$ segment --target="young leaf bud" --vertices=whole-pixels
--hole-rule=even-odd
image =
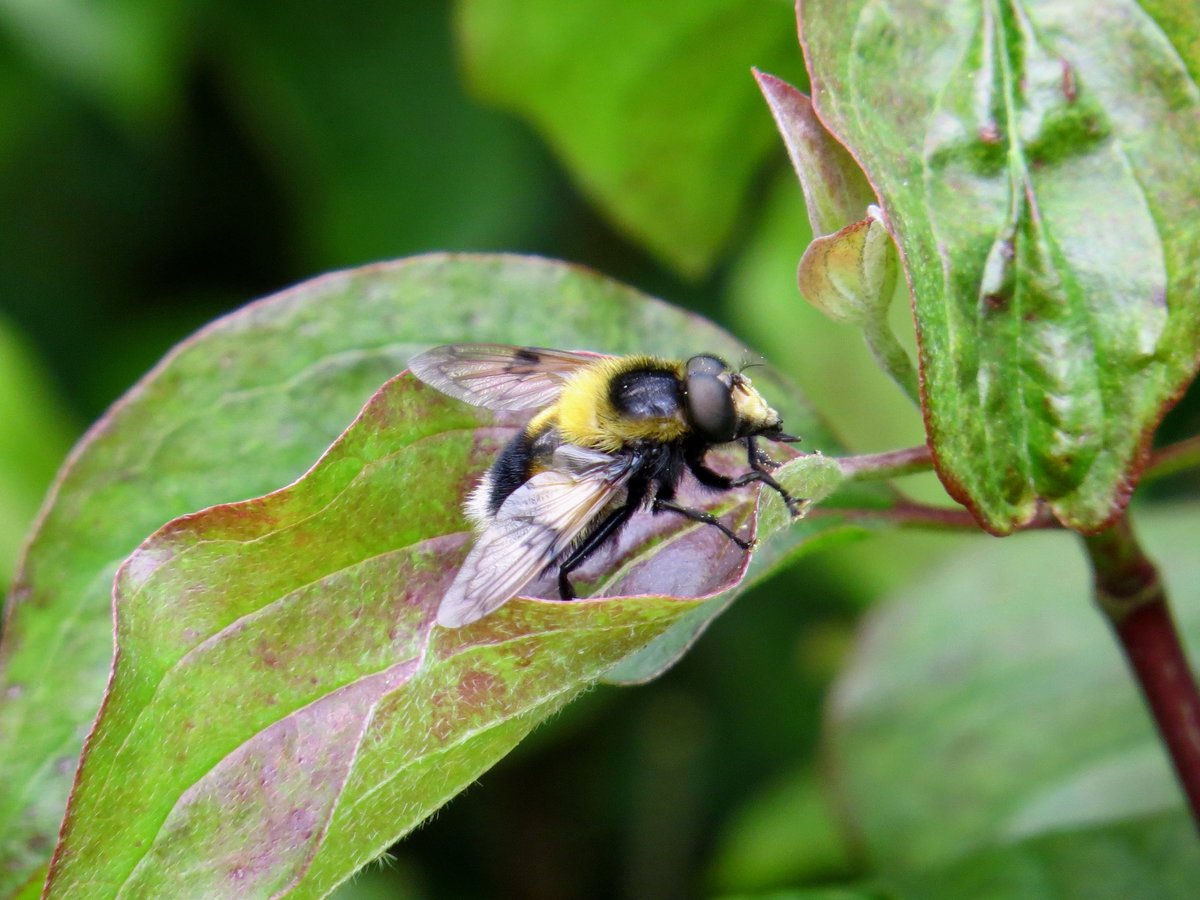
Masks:
[[[871,207],[867,218],[847,226],[833,234],[814,239],[805,252],[799,264],[798,279],[801,294],[813,305],[835,321],[861,325],[884,317],[895,289],[898,265],[890,234],[880,220],[878,208]]]

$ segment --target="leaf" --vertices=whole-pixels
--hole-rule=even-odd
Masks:
[[[582,568],[579,581],[600,581],[604,599],[571,603],[516,600],[467,629],[434,629],[435,610],[470,540],[460,508],[476,474],[515,431],[514,426],[486,428],[487,416],[402,375],[385,386],[316,466],[294,485],[274,494],[176,519],[142,545],[118,572],[115,595],[117,659],[104,705],[88,743],[51,873],[48,897],[69,896],[86,889],[159,895],[182,883],[198,895],[322,894],[367,863],[487,769],[533,727],[615,663],[711,597],[740,582],[746,556],[715,530],[670,517],[636,519],[609,555]],[[732,503],[735,522],[753,516],[755,493],[744,489]]]
[[[738,594],[779,568],[789,556],[806,552],[820,546],[818,537],[845,529],[845,524],[835,518],[790,522],[781,502],[775,497],[767,497],[765,512],[758,531],[760,543],[756,549],[737,591],[717,595],[683,615],[661,635],[607,671],[603,679],[606,683],[628,685],[644,683],[661,675],[678,661],[695,642],[712,621],[731,604]],[[842,485],[843,474],[835,461],[819,454],[795,458],[775,472],[775,477],[793,496],[807,499],[814,505],[823,501]],[[871,485],[863,489],[856,486],[849,489],[850,496],[841,498],[842,502],[866,501],[873,504],[886,504],[894,498],[883,486]]]
[[[835,233],[815,238],[802,256],[798,271],[798,281],[802,295],[825,314],[836,321],[860,325],[885,318],[896,285],[897,269],[891,240],[884,225],[875,218],[869,217],[847,225]]]
[[[1195,14],[1173,16],[1168,34],[1132,0],[1022,4],[896,0],[874,3],[806,0],[799,9],[817,114],[861,163],[882,201],[908,275],[917,321],[926,420],[938,470],[948,489],[992,532],[1005,534],[1033,517],[1039,497],[1071,529],[1096,530],[1118,513],[1130,496],[1156,423],[1195,374],[1200,294],[1200,222],[1186,212],[1200,197],[1200,99],[1191,56],[1180,58],[1171,46],[1194,47],[1200,30]]]
[[[189,24],[188,7],[174,0],[149,4],[130,0],[115,0],[102,9],[78,0],[61,0],[51,3],[12,2],[0,4],[0,15],[8,35],[41,66],[112,108],[113,113],[140,124],[162,113],[182,87],[184,54],[180,51]]]
[[[436,607],[470,539],[459,506],[476,472],[514,430],[481,431],[484,415],[404,376],[387,384],[313,470],[294,485],[275,494],[177,519],[146,542],[120,569],[115,590],[117,665],[74,789],[50,883],[49,896],[108,888],[160,896],[181,883],[197,895],[272,894],[293,886],[318,856],[304,889],[320,893],[351,874],[485,770],[539,720],[556,709],[611,663],[697,602],[512,603],[486,621],[463,631],[432,630]],[[689,526],[686,533],[707,546],[706,564],[671,573],[700,593],[727,588],[741,571],[741,554]]]
[[[871,358],[859,333],[832,322],[807,303],[798,303],[794,293],[779,288],[794,280],[797,260],[811,240],[809,225],[794,176],[782,172],[769,196],[762,220],[747,236],[745,250],[730,275],[727,307],[733,326],[788,375],[806,386],[806,393],[849,446],[861,451],[910,446],[924,442],[924,428],[919,415],[910,405],[896,402],[895,389]],[[946,494],[932,474],[921,479],[932,483],[935,493],[920,498],[942,503]],[[911,313],[895,303],[893,311],[911,322]]]
[[[799,769],[777,777],[755,793],[722,828],[715,845],[708,880],[715,889],[710,895],[725,896],[733,891],[762,890],[782,884],[833,880],[833,876],[843,875],[850,869],[846,846],[824,790],[821,777],[809,768]]]
[[[169,519],[212,505],[260,495],[297,478],[338,434],[379,384],[403,368],[409,355],[433,343],[486,340],[681,356],[701,348],[739,358],[740,344],[712,324],[573,266],[516,257],[429,256],[329,275],[257,303],[211,325],[177,348],[92,429],[63,469],[26,552],[8,607],[0,662],[0,860],[0,895],[6,895],[47,858],[53,847],[83,734],[94,716],[109,669],[112,644],[110,586],[114,571],[142,538]],[[767,395],[809,447],[837,448],[835,442],[791,387]],[[447,471],[438,477],[461,487]]]
[[[4,411],[4,428],[0,430],[0,585],[8,585],[23,536],[33,519],[42,494],[52,478],[55,467],[68,449],[70,429],[58,398],[50,388],[45,375],[19,337],[4,319],[0,317],[0,406]]]
[[[458,29],[468,77],[480,96],[528,118],[565,162],[583,189],[621,229],[683,273],[697,275],[709,268],[736,227],[754,175],[775,142],[747,73],[754,64],[800,76],[793,27],[785,4],[731,0],[673,0],[648,7],[632,0],[560,3],[549,0],[459,0]]]
[[[885,872],[910,872],[949,863],[979,849],[1057,832],[1128,823],[1180,807],[1182,797],[1143,705],[1100,614],[1088,608],[1089,580],[1082,551],[1066,533],[1038,533],[976,550],[884,603],[865,625],[854,659],[835,688],[830,722],[831,746],[845,809],[874,867]],[[1200,562],[1193,550],[1200,510],[1189,508],[1140,516],[1147,549],[1161,564],[1185,636],[1194,648],[1200,641]],[[1195,842],[1186,820],[1177,821]]]
[[[858,887],[816,887],[792,889],[762,893],[723,895],[722,900],[885,900],[889,896],[868,888]]]
[[[309,3],[299,15],[292,0],[260,0],[254,3],[222,3],[214,53],[220,54],[223,91],[231,97],[230,108],[270,165],[292,209],[306,266],[322,268],[345,265],[349,261],[387,258],[431,248],[449,249],[504,246],[547,246],[556,227],[555,180],[546,177],[543,151],[521,125],[470,100],[456,72],[447,5],[360,0],[351,6]]]
[[[864,218],[868,208],[877,199],[861,169],[850,154],[826,129],[814,112],[810,98],[791,85],[772,75],[756,71],[755,75],[773,116],[802,189],[813,236],[818,237],[832,234]]]
[[[1023,900],[1057,900],[1064,897],[1086,897],[1090,900],[1189,900],[1200,877],[1200,851],[1196,847],[1194,830],[1186,813],[1173,812],[1107,826],[1054,833],[982,851],[946,866],[889,882],[887,896],[928,900],[984,900],[1019,897]]]

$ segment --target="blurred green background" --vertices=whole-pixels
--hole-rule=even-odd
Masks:
[[[719,320],[797,380],[856,451],[882,450],[922,442],[920,417],[874,367],[855,332],[826,322],[799,301],[794,266],[809,237],[801,196],[748,70],[754,63],[800,83],[804,79],[790,3],[663,5],[678,43],[658,47],[659,29],[637,20],[637,4],[614,3],[583,72],[561,72],[562,102],[607,127],[575,146],[554,128],[554,111],[523,105],[521,78],[493,79],[505,34],[491,17],[504,3],[382,2],[180,0],[8,0],[0,4],[0,577],[7,582],[41,498],[74,439],[175,343],[206,322],[249,301],[325,271],[434,250],[498,250],[547,255],[577,262]],[[343,892],[344,897],[685,897],[854,880],[869,870],[838,822],[821,750],[823,707],[863,609],[973,539],[898,534],[814,556],[736,603],[677,668],[646,688],[593,690]],[[664,232],[639,230],[638,216],[613,201],[611,169],[625,171],[604,141],[651,148],[661,168],[690,174],[691,136],[712,128],[705,104],[681,96],[677,120],[637,106],[629,93],[654,81],[635,59],[671,59],[703,37],[732,47],[713,108],[732,111],[719,125],[746,153],[704,161],[727,184],[709,198],[722,215],[663,204]],[[701,6],[756,23],[732,32],[715,13],[701,26],[684,20]],[[1167,423],[1172,434],[1196,433],[1196,403],[1190,399]],[[524,39],[538,35],[537,3],[508,3],[527,17]],[[936,499],[941,489],[927,476],[913,490]],[[703,81],[705,60],[679,77]],[[910,333],[906,309],[897,305],[897,328]]]

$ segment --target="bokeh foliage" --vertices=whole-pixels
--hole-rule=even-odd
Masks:
[[[604,28],[580,26],[588,6],[523,2],[404,3],[158,3],[124,0],[99,8],[80,2],[0,6],[0,304],[13,337],[0,351],[0,488],[16,491],[0,527],[19,535],[77,425],[95,418],[170,346],[219,313],[321,271],[429,250],[521,250],[579,261],[665,298],[710,313],[795,377],[856,451],[920,442],[920,417],[876,369],[856,333],[827,322],[796,300],[795,265],[809,238],[802,203],[747,67],[757,65],[804,87],[790,3],[670,4],[652,18],[635,2],[605,3]],[[1086,603],[1081,579],[1052,565],[1072,550],[1021,538],[978,551],[950,539],[896,535],[814,556],[739,600],[668,675],[634,691],[598,688],[565,709],[435,820],[394,849],[394,862],[343,888],[347,896],[476,894],[666,897],[844,884],[796,896],[980,896],[1055,896],[1088,889],[1095,896],[1172,896],[1196,881],[1194,845],[1148,728]],[[335,403],[313,384],[336,373],[316,371],[293,387],[304,417],[285,416],[256,448],[229,447],[230,468],[212,467],[212,495],[164,487],[164,509],[120,498],[104,516],[66,521],[96,562],[85,589],[64,586],[95,642],[72,663],[102,678],[107,668],[105,586],[126,550],[173,514],[269,491],[300,473],[401,363],[401,348],[337,360],[358,386]],[[1186,512],[1149,522],[1147,536],[1181,607],[1194,612],[1196,576],[1179,541],[1195,517]],[[1173,45],[1195,84],[1197,21],[1181,4],[1124,3],[1144,31]],[[37,707],[61,747],[77,747],[98,697],[62,686]],[[822,710],[863,609],[878,602],[823,728]],[[1051,685],[1067,693],[1068,722],[1049,715],[1035,734],[1023,716]],[[1166,423],[1172,434],[1195,434],[1200,421],[1189,397]],[[1046,596],[1028,594],[1005,578],[1041,567]],[[20,849],[20,860],[47,859],[53,826]],[[473,99],[462,84],[528,118],[532,128]],[[1115,703],[1078,681],[1084,671],[1122,693]],[[185,470],[193,444],[173,437],[171,458]],[[49,764],[63,781],[75,764],[67,748]],[[292,468],[259,467],[265,443]],[[925,851],[915,854],[886,840],[899,830]],[[45,791],[44,820],[53,822],[62,799]],[[270,417],[271,396],[240,398]],[[131,512],[119,542],[105,523]],[[22,805],[0,786],[0,806]],[[31,838],[27,822],[0,822]],[[911,788],[914,765],[930,782]],[[948,556],[945,574],[926,574]]]

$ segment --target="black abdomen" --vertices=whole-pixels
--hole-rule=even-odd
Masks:
[[[524,431],[516,435],[503,449],[489,471],[488,511],[494,516],[505,500],[519,487],[526,482],[535,474],[548,466],[555,450],[562,442],[557,428],[549,426],[534,434]]]

